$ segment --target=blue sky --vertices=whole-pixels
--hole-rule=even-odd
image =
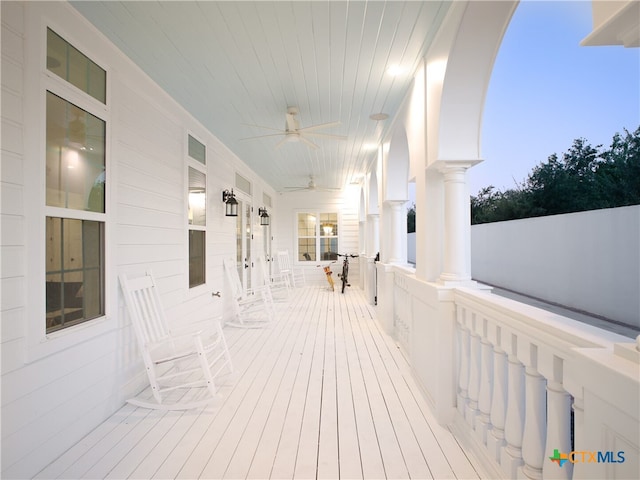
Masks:
[[[481,152],[484,162],[470,169],[468,175],[471,195],[475,195],[481,188],[492,185],[501,190],[514,187],[525,180],[530,170],[554,153],[560,155],[568,150],[576,138],[584,138],[594,147],[601,144],[608,147],[614,134],[625,129],[632,131],[640,126],[640,49],[621,47],[583,47],[579,44],[592,30],[591,3],[583,1],[522,1],[515,12],[497,56],[485,104]]]

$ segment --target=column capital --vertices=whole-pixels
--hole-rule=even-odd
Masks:
[[[405,203],[409,201],[407,200],[401,200],[393,199],[383,200],[383,204],[390,205],[390,206],[406,204]]]
[[[464,171],[483,161],[483,159],[439,159],[434,162],[427,168],[435,169],[442,173],[449,171],[462,169]]]

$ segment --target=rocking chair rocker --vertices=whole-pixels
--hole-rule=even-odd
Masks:
[[[166,410],[184,410],[204,406],[217,400],[217,390],[215,380],[227,370],[232,374],[233,368],[230,356],[220,322],[216,319],[208,320],[206,327],[198,331],[175,335],[168,327],[153,276],[149,273],[143,276],[129,279],[126,275],[120,275],[120,282],[130,317],[138,340],[154,399],[147,401],[136,398],[128,399],[128,403],[141,407]]]

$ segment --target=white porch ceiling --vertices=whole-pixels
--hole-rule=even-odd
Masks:
[[[149,1],[72,1],[72,5],[101,31],[167,92],[278,192],[292,186],[305,186],[312,174],[319,187],[339,188],[366,171],[376,154],[365,147],[377,142],[389,126],[412,82],[412,76],[433,39],[448,9],[449,2],[433,1],[313,1],[226,1],[153,2]],[[312,138],[321,147],[313,150],[301,142],[277,145],[282,136],[240,141],[247,137],[276,133],[247,125],[258,125],[284,130],[287,106],[298,106],[300,127],[337,121],[341,124],[318,132],[348,136],[346,141]],[[382,112],[390,116],[384,121],[371,120],[370,115]],[[393,76],[387,70],[396,65],[405,70],[404,74]]]

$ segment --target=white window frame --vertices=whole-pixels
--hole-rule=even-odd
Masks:
[[[320,241],[322,237],[320,234],[321,225],[320,220],[320,214],[335,214],[337,219],[338,233],[340,234],[323,238],[336,238],[338,246],[338,254],[340,248],[342,233],[341,215],[339,211],[330,211],[330,209],[299,209],[294,211],[294,218],[293,222],[294,228],[294,251],[295,253],[294,264],[301,266],[309,265],[315,262],[326,262],[328,261],[321,258]],[[315,260],[307,261],[303,261],[299,260],[299,244],[298,240],[301,238],[311,238],[309,237],[300,237],[298,233],[298,215],[302,213],[312,214],[316,216],[315,235],[316,258]]]
[[[25,125],[25,135],[32,134],[39,141],[25,142],[24,157],[37,160],[25,161],[25,197],[26,245],[30,253],[27,265],[27,277],[31,285],[36,285],[37,290],[25,303],[27,323],[25,361],[29,363],[82,343],[111,331],[116,327],[112,313],[117,293],[113,280],[112,253],[112,222],[109,215],[113,177],[110,147],[111,129],[111,84],[112,72],[103,57],[80,40],[77,33],[64,28],[50,19],[34,14],[25,19],[26,36],[35,40],[25,47],[24,82],[24,118],[37,119],[31,126]],[[46,274],[46,254],[45,227],[46,217],[55,217],[99,221],[104,224],[104,249],[103,253],[104,289],[104,315],[51,333],[46,333],[46,294],[45,290]],[[46,205],[46,147],[46,106],[47,90],[106,122],[105,123],[105,213],[89,212]],[[50,28],[106,71],[106,104],[102,103],[47,69],[46,65],[47,47],[47,28]]]
[[[207,227],[210,222],[209,194],[210,190],[209,186],[208,163],[207,153],[209,150],[207,144],[197,135],[191,131],[187,130],[184,136],[185,140],[184,159],[185,184],[184,191],[186,192],[185,199],[185,217],[186,231],[185,236],[187,272],[186,284],[189,295],[197,295],[208,288],[209,281],[208,266],[208,249],[209,236],[207,233]],[[205,175],[205,226],[191,224],[188,217],[189,205],[189,167]],[[189,263],[190,259],[189,240],[190,231],[201,231],[205,232],[204,272],[205,278],[204,283],[191,287],[189,282],[190,272],[190,267]],[[202,144],[205,148],[205,164],[189,155],[189,136]]]

